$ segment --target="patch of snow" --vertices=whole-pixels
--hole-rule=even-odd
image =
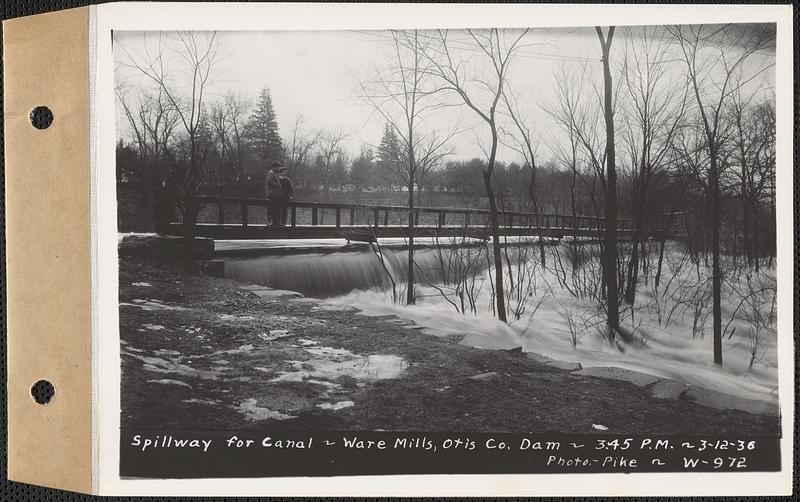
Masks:
[[[255,316],[245,315],[240,316],[228,314],[221,314],[217,317],[224,321],[250,321],[255,319]]]
[[[266,341],[272,341],[283,338],[292,337],[288,330],[270,330],[268,334],[264,333],[258,335],[259,338]]]
[[[130,286],[139,287],[152,287],[152,284],[151,284],[147,282],[135,282],[130,284],[132,285]]]
[[[147,383],[156,383],[166,385],[172,385],[190,388],[192,388],[192,386],[182,381],[171,379],[160,379],[158,380],[148,380]]]
[[[597,430],[603,431],[607,431],[609,429],[606,426],[598,424],[592,424],[592,429]]]
[[[166,328],[162,325],[148,324],[143,324],[142,327],[148,330],[154,331],[158,331]]]
[[[122,302],[118,305],[122,306],[126,306],[140,308],[147,311],[172,310],[188,310],[184,307],[169,305],[155,299],[148,300],[140,299],[135,299],[130,302],[132,303]]]
[[[339,401],[341,402],[333,403],[326,402],[316,405],[320,408],[334,411],[354,406],[355,403],[352,401]]]
[[[286,414],[263,407],[259,407],[256,398],[250,398],[242,402],[236,409],[250,421],[273,420],[288,420],[296,417]]]
[[[192,398],[190,399],[186,399],[181,402],[186,403],[190,403],[188,404],[194,403],[208,405],[216,405],[220,404],[220,401],[209,399],[200,399]]]

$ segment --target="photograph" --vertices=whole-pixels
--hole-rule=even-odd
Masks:
[[[643,452],[650,439],[711,448],[712,437],[724,465],[706,467],[733,471],[751,440],[763,441],[764,470],[780,470],[781,416],[789,411],[779,399],[778,291],[778,241],[776,193],[776,23],[309,30],[113,30],[113,51],[120,382],[120,477],[140,478],[457,473],[636,472],[620,454],[628,437]],[[253,461],[234,473],[222,462],[185,463],[175,460],[218,447],[228,451],[252,440],[273,463]],[[336,463],[319,450],[324,441],[365,451],[382,438],[413,460],[381,463],[377,457]],[[583,464],[564,451],[568,442],[605,445],[614,437],[613,455]],[[486,452],[474,461],[447,461],[424,452],[453,448]],[[542,437],[563,448],[534,462],[519,461]],[[509,462],[490,463],[493,445],[514,440]],[[663,469],[685,472],[685,456]],[[141,454],[175,451],[162,462]]]

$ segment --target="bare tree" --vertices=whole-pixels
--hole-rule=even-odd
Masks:
[[[309,156],[320,140],[320,133],[311,131],[307,132],[303,130],[303,124],[304,120],[302,116],[298,115],[291,133],[291,138],[288,144],[284,146],[284,155],[291,173],[294,177],[302,169]]]
[[[774,108],[770,101],[754,103],[755,93],[745,96],[741,89],[733,93],[729,107],[733,130],[731,142],[734,150],[730,160],[737,165],[730,171],[741,203],[742,246],[748,265],[758,270],[760,266],[761,245],[759,207],[762,202],[770,203],[774,185],[775,151],[775,119]]]
[[[630,306],[634,304],[640,265],[640,260],[646,260],[646,231],[649,215],[648,203],[651,197],[651,185],[655,179],[666,171],[674,136],[681,124],[686,106],[689,91],[687,79],[681,77],[676,80],[667,62],[672,56],[670,36],[661,29],[649,27],[627,28],[628,33],[622,73],[624,99],[626,106],[622,109],[623,121],[625,125],[622,144],[628,159],[629,170],[623,167],[622,175],[628,179],[632,216],[634,223],[633,243],[626,276],[625,300]]]
[[[722,330],[721,293],[722,273],[720,265],[720,173],[723,142],[727,133],[723,118],[724,107],[733,94],[765,71],[770,65],[757,69],[745,78],[735,78],[743,72],[745,63],[754,54],[771,46],[774,42],[769,26],[743,30],[731,25],[686,25],[667,28],[679,44],[700,119],[708,156],[707,184],[706,197],[710,209],[709,230],[711,234],[713,318],[714,329],[714,363],[722,366]]]
[[[250,105],[248,101],[239,95],[232,93],[228,93],[223,98],[212,105],[210,114],[213,129],[220,157],[219,161],[222,168],[221,177],[224,184],[226,176],[225,177],[226,166],[230,168],[231,181],[236,184],[240,183],[243,177],[243,163],[245,122]]]
[[[612,80],[610,66],[610,51],[615,30],[615,26],[610,26],[605,36],[601,27],[595,27],[600,43],[603,56],[604,92],[604,111],[606,130],[606,209],[605,220],[606,230],[604,252],[605,273],[606,279],[607,321],[609,338],[613,340],[615,333],[619,331],[619,309],[617,275],[617,205],[615,136],[614,129],[614,113],[612,95]]]
[[[447,30],[437,30],[436,44],[424,49],[423,54],[430,65],[430,72],[441,81],[440,89],[453,93],[488,126],[490,143],[486,168],[482,172],[484,184],[489,203],[495,274],[495,296],[497,317],[505,322],[507,317],[503,284],[503,264],[499,231],[498,210],[492,182],[498,147],[498,106],[507,82],[509,67],[529,30],[515,30],[507,32],[495,28],[488,30],[467,30],[469,49],[463,50],[464,45],[452,40]],[[490,71],[483,75],[474,70],[470,61],[473,57],[489,63]]]
[[[415,200],[415,188],[421,187],[421,181],[451,152],[445,148],[454,133],[441,135],[423,130],[425,123],[432,111],[444,106],[436,97],[429,69],[424,56],[431,44],[429,38],[416,30],[408,31],[392,31],[393,53],[389,68],[378,70],[370,81],[361,84],[362,97],[380,114],[397,137],[399,144],[398,159],[387,164],[396,167],[395,176],[400,179],[408,190],[408,214],[407,218],[408,250],[406,304],[415,304],[414,274]]]
[[[169,176],[167,172],[168,166],[168,158],[175,154],[170,150],[174,148],[173,141],[179,118],[175,109],[160,88],[152,93],[143,93],[138,95],[135,104],[126,94],[123,88],[117,87],[116,93],[135,139],[139,156],[144,162],[146,172],[137,174],[141,182],[147,187],[153,202],[153,218],[156,230],[161,231],[174,213],[174,202],[171,197],[172,187],[168,186]]]
[[[183,228],[187,254],[191,254],[199,208],[197,200],[198,190],[206,174],[202,166],[200,146],[208,87],[211,82],[212,73],[218,58],[219,45],[216,32],[186,31],[169,35],[159,32],[153,53],[148,50],[144,54],[132,53],[124,45],[120,45],[127,57],[127,62],[122,65],[136,70],[142,76],[162,92],[167,101],[174,109],[187,140],[187,165],[176,177],[176,187],[179,193],[179,207],[183,215]]]
[[[342,154],[341,142],[348,136],[340,130],[336,133],[328,133],[320,135],[320,152],[323,162],[323,177],[324,201],[328,201],[331,186],[334,181],[334,173],[336,158]]]

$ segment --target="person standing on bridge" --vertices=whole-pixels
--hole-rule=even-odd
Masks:
[[[266,193],[269,204],[268,209],[268,218],[272,226],[279,226],[282,222],[282,213],[286,205],[286,198],[284,195],[281,181],[278,173],[285,168],[280,161],[274,161],[266,176]]]
[[[294,196],[293,186],[288,175],[288,167],[282,166],[279,170],[279,179],[283,196],[284,198],[281,207],[280,225],[285,226],[287,221],[288,211],[288,204]]]

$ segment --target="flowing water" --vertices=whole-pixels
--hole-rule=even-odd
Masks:
[[[415,321],[434,336],[464,335],[462,343],[489,349],[518,347],[557,359],[582,363],[584,367],[616,366],[676,380],[749,399],[777,401],[777,336],[774,327],[775,269],[731,280],[723,300],[723,326],[728,326],[723,346],[724,367],[714,366],[706,269],[688,263],[680,246],[669,248],[660,287],[655,289],[652,278],[638,287],[635,308],[623,313],[623,322],[634,335],[635,342],[610,344],[602,331],[602,316],[590,297],[580,295],[596,281],[596,248],[561,245],[547,247],[546,267],[540,267],[538,246],[510,247],[506,264],[517,287],[517,292],[508,295],[508,303],[520,316],[511,315],[509,325],[498,321],[493,314],[493,273],[486,248],[417,249],[415,257],[417,305],[406,306],[392,298],[404,299],[407,251],[392,248],[373,253],[368,247],[359,252],[310,253],[227,260],[225,274],[229,278],[300,292],[304,295],[358,308],[368,315],[392,314]],[[763,320],[758,334],[754,329],[754,314]],[[391,277],[396,284],[393,295]]]

